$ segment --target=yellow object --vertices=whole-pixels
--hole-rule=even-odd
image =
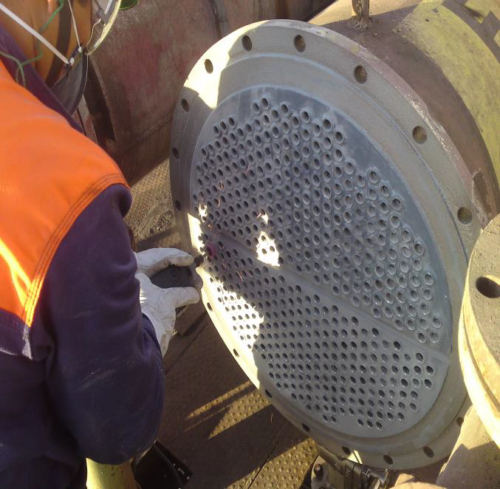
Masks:
[[[441,70],[461,97],[474,118],[488,150],[498,180],[500,181],[500,64],[486,43],[464,19],[450,10],[440,1],[424,0],[405,19],[399,27],[402,36],[407,39],[430,58]],[[467,18],[475,11],[478,28],[488,15],[500,15],[500,4],[495,0],[468,0],[463,11],[463,17]]]
[[[90,460],[87,460],[87,469],[88,473],[87,478],[87,489],[137,489],[138,487],[133,475],[130,463],[126,463],[121,465],[105,465],[99,464]]]

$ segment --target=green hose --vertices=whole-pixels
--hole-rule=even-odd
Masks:
[[[130,9],[134,7],[138,4],[138,0],[121,0],[121,4],[120,9],[122,10],[126,10]]]

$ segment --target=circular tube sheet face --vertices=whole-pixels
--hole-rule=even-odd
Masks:
[[[429,453],[439,457],[452,450],[454,431],[449,429],[465,400],[454,347],[459,296],[456,288],[466,267],[465,246],[449,203],[456,199],[456,208],[472,207],[462,187],[443,200],[447,180],[459,179],[452,163],[442,183],[425,163],[418,148],[434,144],[438,139],[422,117],[393,114],[387,119],[381,99],[375,104],[360,93],[357,85],[369,85],[373,72],[363,66],[363,81],[356,80],[356,59],[346,69],[352,78],[339,77],[338,71],[325,72],[323,63],[318,69],[302,59],[312,36],[306,28],[298,50],[296,36],[305,24],[271,22],[282,37],[290,37],[290,52],[277,57],[271,39],[260,60],[260,72],[246,42],[235,54],[234,49],[240,38],[252,36],[251,50],[255,52],[273,26],[266,25],[237,33],[213,48],[195,67],[182,95],[174,124],[172,170],[174,197],[187,210],[189,237],[194,248],[205,255],[203,297],[219,332],[248,376],[290,420],[332,452],[343,446],[358,450],[365,462],[380,466],[416,466],[431,462]],[[220,69],[213,62],[221,51],[232,60]],[[432,149],[440,165],[449,155],[446,149]],[[405,136],[396,119],[413,118]],[[426,139],[413,137],[417,126]],[[387,92],[387,81],[381,81],[382,93]],[[312,81],[295,75],[309,73]],[[443,219],[433,215],[445,209]],[[453,255],[443,254],[443,244]],[[469,231],[478,225],[473,218]]]
[[[262,377],[300,413],[311,416],[327,428],[356,436],[379,437],[403,432],[420,420],[435,402],[446,376],[451,339],[450,305],[440,299],[448,295],[446,279],[424,219],[394,167],[377,150],[360,128],[317,100],[290,90],[263,87],[241,92],[223,102],[208,119],[200,135],[194,157],[198,162],[191,181],[197,216],[206,227],[202,240],[218,249],[207,269],[215,281],[216,305],[232,326],[232,334],[249,360],[255,362]]]

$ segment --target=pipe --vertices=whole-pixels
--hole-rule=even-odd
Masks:
[[[130,183],[134,183],[168,157],[171,122],[178,95],[184,80],[197,60],[208,47],[227,34],[248,23],[278,17],[303,20],[330,4],[332,0],[260,0],[250,2],[246,0],[183,0],[181,8],[177,0],[152,0],[140,3],[133,9],[120,13],[115,26],[106,42],[91,58],[89,80],[85,96],[90,114],[84,118],[84,126],[94,125],[95,139],[118,163]]]
[[[331,29],[355,41],[385,62],[412,87],[423,100],[436,120],[450,136],[463,158],[473,179],[471,193],[484,225],[500,211],[500,140],[497,135],[500,124],[500,48],[495,41],[500,14],[499,4],[493,0],[480,0],[475,3],[475,10],[463,8],[460,1],[383,0],[371,1],[370,14],[373,20],[367,30],[360,29],[357,21],[352,19],[352,4],[362,4],[361,0],[339,0],[310,22]]]

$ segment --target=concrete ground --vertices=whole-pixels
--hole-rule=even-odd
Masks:
[[[182,330],[192,326],[187,334],[174,336],[165,359],[167,394],[162,426],[159,438],[168,449],[194,472],[187,489],[258,488],[284,488],[289,489],[307,487],[307,474],[316,456],[315,444],[280,415],[252,385],[224,345],[215,328],[201,306],[192,306],[178,321],[177,327]],[[157,246],[180,246],[180,238],[176,231],[168,173],[168,163],[160,166],[132,188],[135,200],[126,222],[133,228],[139,250]],[[441,467],[441,463],[412,472],[422,482],[434,482]]]

